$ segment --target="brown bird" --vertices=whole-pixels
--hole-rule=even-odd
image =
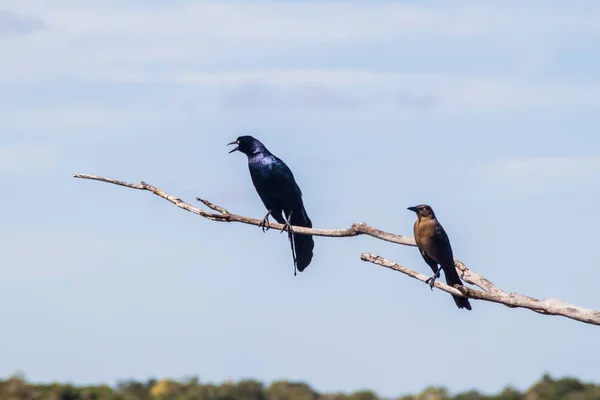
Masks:
[[[453,253],[448,236],[437,219],[432,209],[429,205],[422,204],[414,207],[407,208],[417,214],[417,219],[414,224],[414,235],[417,246],[423,258],[433,271],[434,275],[426,281],[432,290],[435,281],[440,275],[440,270],[443,270],[445,275],[447,284],[452,287],[456,284],[463,285],[455,267]],[[460,309],[465,308],[471,311],[471,306],[467,298],[452,295],[456,304]]]

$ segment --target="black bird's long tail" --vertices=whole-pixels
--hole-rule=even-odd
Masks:
[[[445,274],[447,284],[452,287],[456,284],[463,286],[463,284],[456,270],[454,263],[451,265],[443,265],[442,268],[444,271],[444,276]],[[452,295],[453,298],[456,304],[459,309],[465,308],[468,310],[472,309],[468,299],[464,297],[461,297]]]
[[[314,243],[312,235],[294,234],[293,235],[293,245],[295,249],[295,255],[297,263],[297,268],[301,273],[310,264],[313,254]],[[296,209],[292,210],[290,221],[291,225],[312,228],[312,223],[302,204],[301,206]]]

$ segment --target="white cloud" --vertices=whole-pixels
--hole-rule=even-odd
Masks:
[[[287,51],[294,54],[334,45],[352,46],[352,51],[359,51],[370,46],[388,46],[391,53],[401,55],[404,48],[416,49],[445,43],[449,40],[467,38],[481,44],[480,48],[497,56],[499,50],[508,60],[512,55],[527,56],[527,62],[536,64],[548,59],[550,38],[562,38],[566,34],[600,34],[600,13],[554,10],[550,7],[483,6],[475,4],[430,7],[388,2],[349,3],[337,2],[255,2],[251,3],[189,2],[165,3],[169,5],[140,7],[117,2],[87,2],[85,9],[78,2],[59,0],[55,2],[13,0],[7,3],[21,12],[40,16],[46,24],[43,34],[3,42],[4,59],[0,71],[5,79],[30,79],[34,77],[70,76],[98,78],[116,76],[158,75],[173,68],[181,73],[187,70],[197,73],[222,61],[230,65],[244,59],[257,59]]]
[[[333,88],[322,85],[295,85],[291,88],[284,88],[255,83],[237,85],[226,91],[223,101],[223,106],[228,109],[258,109],[262,108],[275,109],[307,108],[328,111],[335,109],[355,109],[363,103],[357,96],[353,96],[347,93],[343,93]]]
[[[61,106],[50,106],[45,107],[27,108],[0,111],[0,117],[3,122],[2,131],[36,133],[37,137],[53,138],[59,135],[81,136],[93,134],[98,135],[110,134],[112,130],[118,130],[120,136],[126,128],[130,129],[134,126],[142,126],[160,121],[181,118],[185,112],[181,109],[159,109],[155,106],[142,108],[136,105],[117,107],[107,107],[103,105]],[[17,154],[27,154],[27,149],[17,149]],[[0,159],[0,170],[3,162]]]
[[[108,107],[104,104],[95,105],[92,98],[88,104],[0,110],[0,117],[6,130],[27,132],[36,131],[46,136],[60,134],[82,135],[93,134],[107,134],[112,130],[152,123],[158,121],[179,120],[186,117],[186,108],[192,105],[203,110],[257,110],[261,109],[352,110],[359,108],[365,112],[375,111],[379,113],[414,112],[457,113],[496,110],[564,109],[575,106],[580,110],[596,106],[599,100],[600,84],[557,83],[544,83],[518,79],[470,75],[464,75],[379,72],[356,70],[315,69],[311,70],[260,70],[248,72],[212,73],[174,70],[160,73],[105,74],[103,79],[153,85],[170,85],[171,94],[176,93],[178,88],[198,86],[183,96],[141,98],[133,102],[124,102]]]
[[[589,157],[551,157],[529,158],[509,160],[498,164],[485,171],[485,175],[489,179],[513,185],[521,185],[528,188],[537,188],[550,185],[555,189],[557,185],[576,184],[591,180],[598,181],[600,178],[600,156],[591,156]]]
[[[564,83],[521,77],[501,68],[487,72],[465,60],[460,74],[446,71],[426,74],[396,70],[378,71],[369,67],[334,69],[319,61],[317,49],[354,53],[376,46],[389,49],[390,58],[408,51],[414,56],[422,47],[426,53],[448,45],[473,52],[482,51],[530,72],[552,61],[554,45],[571,35],[600,35],[600,13],[510,4],[500,7],[486,3],[440,4],[434,7],[394,2],[254,2],[250,3],[178,2],[143,6],[118,2],[89,1],[84,8],[77,1],[61,0],[50,3],[39,0],[10,0],[5,4],[24,15],[36,15],[43,19],[46,28],[37,34],[3,41],[3,61],[0,65],[0,81],[27,83],[68,78],[75,81],[193,85],[216,87],[222,95],[213,102],[242,108],[241,101],[250,86],[266,88],[262,106],[317,107],[324,103],[345,107],[359,103],[393,111],[399,109],[459,112],[478,110],[527,109],[539,107],[592,106],[598,104],[599,82]],[[90,110],[91,118],[79,118],[80,113],[66,115],[59,111],[43,118],[85,129],[95,121],[102,124],[102,110]],[[284,68],[271,66],[273,59],[280,61],[288,56],[303,62],[312,57],[314,68]],[[107,112],[108,120],[131,119],[130,110]],[[21,125],[30,123],[28,118],[18,117]],[[250,99],[248,107],[261,106]],[[318,88],[318,95],[307,88]]]
[[[0,147],[0,174],[25,173],[34,173],[43,171],[52,166],[58,161],[59,157],[58,153],[52,148],[37,146],[20,146],[6,147]]]
[[[97,2],[94,7],[81,8],[68,1],[55,1],[49,8],[47,3],[40,1],[26,4],[14,3],[14,7],[24,12],[42,13],[53,30],[75,36],[83,34],[116,37],[124,35],[135,37],[158,37],[162,38],[185,37],[189,39],[207,39],[221,43],[234,42],[240,39],[248,41],[261,40],[264,44],[337,40],[344,41],[374,39],[387,39],[391,36],[405,35],[416,29],[426,28],[441,34],[463,35],[489,29],[486,24],[476,22],[477,15],[436,10],[399,3],[385,3],[297,2],[275,3],[271,2],[235,3],[224,4],[220,2],[181,2],[159,7],[132,7],[124,3],[103,4]]]
[[[125,75],[133,71],[140,73],[191,64],[201,69],[202,64],[212,63],[220,59],[238,59],[258,56],[296,47],[309,47],[330,43],[350,43],[357,44],[375,40],[389,40],[421,26],[443,29],[444,24],[438,26],[426,11],[407,6],[393,5],[369,7],[357,7],[340,3],[323,4],[315,3],[306,6],[296,3],[277,4],[229,5],[214,3],[191,3],[158,8],[130,9],[117,6],[106,8],[60,7],[61,2],[53,3],[52,8],[46,8],[42,2],[29,2],[27,7],[19,7],[29,12],[42,14],[48,26],[44,34],[25,40],[16,40],[4,43],[4,52],[12,56],[5,59],[0,69],[4,77],[27,79],[60,75],[96,77],[107,73]],[[148,63],[159,63],[150,69]]]
[[[600,84],[586,84],[544,83],[513,79],[472,75],[426,74],[376,73],[368,71],[305,70],[301,71],[256,71],[251,73],[213,74],[199,74],[187,73],[171,76],[172,81],[194,85],[221,86],[231,92],[238,93],[253,89],[261,89],[254,98],[246,95],[248,107],[258,107],[267,94],[272,101],[267,102],[267,106],[281,106],[296,101],[306,100],[306,88],[321,87],[321,100],[329,100],[330,104],[353,107],[359,104],[364,108],[372,108],[395,110],[402,108],[451,112],[458,112],[478,110],[514,110],[571,106],[594,107],[599,100]],[[321,107],[319,101],[312,101],[316,106]]]
[[[249,108],[260,107],[261,102],[267,106],[306,105],[320,107],[322,100],[333,106],[354,106],[359,103],[379,107],[386,104],[392,109],[400,107],[446,110],[451,112],[468,110],[511,109],[596,105],[599,99],[600,84],[558,83],[544,83],[518,79],[472,75],[378,72],[366,70],[342,70],[328,69],[296,70],[263,70],[223,73],[219,72],[213,73],[174,69],[164,73],[104,73],[101,78],[121,82],[158,83],[204,86],[218,89],[224,93],[227,102],[237,95],[247,94],[248,90],[259,91],[256,98],[245,96]]]
[[[18,14],[10,11],[0,10],[0,36],[5,35],[9,35],[22,36],[44,28],[44,25],[42,21],[36,17]]]

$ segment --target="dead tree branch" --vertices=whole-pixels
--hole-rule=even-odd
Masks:
[[[550,299],[540,300],[530,297],[503,291],[490,281],[468,268],[460,260],[455,260],[457,270],[462,281],[480,287],[481,291],[464,286],[451,287],[436,280],[435,287],[450,294],[497,303],[513,308],[524,308],[546,315],[556,315],[595,325],[600,325],[600,312],[570,304],[557,299]],[[139,185],[94,175],[80,174],[73,174],[75,178],[94,180],[139,190],[148,191],[170,202],[183,209],[213,221],[222,222],[237,222],[251,225],[260,226],[261,220],[231,213],[224,208],[199,197],[195,198],[215,213],[205,211],[142,181]],[[385,241],[408,246],[416,246],[414,238],[390,233],[371,227],[364,223],[354,223],[350,228],[336,230],[308,228],[293,225],[292,229],[295,233],[327,237],[353,237],[361,235],[367,235]],[[425,283],[428,277],[384,258],[370,253],[362,253],[360,259],[403,273]],[[284,225],[273,222],[269,226],[275,230],[281,230]]]
[[[541,300],[513,293],[507,293],[500,290],[488,291],[483,291],[474,289],[464,286],[456,285],[456,287],[451,287],[436,280],[434,285],[441,290],[451,294],[481,300],[503,304],[512,308],[526,308],[538,313],[548,315],[556,315],[565,317],[595,325],[600,325],[600,312],[595,310],[587,309],[556,299],[549,299]],[[369,253],[362,253],[361,260],[389,268],[407,275],[423,282],[427,280],[428,276],[418,273],[385,258]],[[460,275],[462,270],[458,269]]]

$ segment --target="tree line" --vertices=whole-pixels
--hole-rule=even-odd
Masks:
[[[201,383],[199,379],[194,377],[178,381],[168,379],[140,381],[132,380],[119,381],[115,386],[102,385],[96,386],[81,386],[57,383],[42,384],[28,382],[23,375],[16,375],[0,382],[0,399],[15,400],[19,399],[60,400],[126,400],[149,399],[172,400],[600,400],[600,385],[592,383],[584,383],[577,379],[568,377],[556,379],[546,374],[525,391],[520,391],[509,386],[495,395],[486,395],[473,390],[452,395],[443,387],[429,386],[419,394],[403,395],[393,398],[384,398],[369,390],[363,390],[352,393],[319,393],[303,382],[277,381],[267,386],[257,380],[243,380],[236,382],[229,381],[219,384]]]

